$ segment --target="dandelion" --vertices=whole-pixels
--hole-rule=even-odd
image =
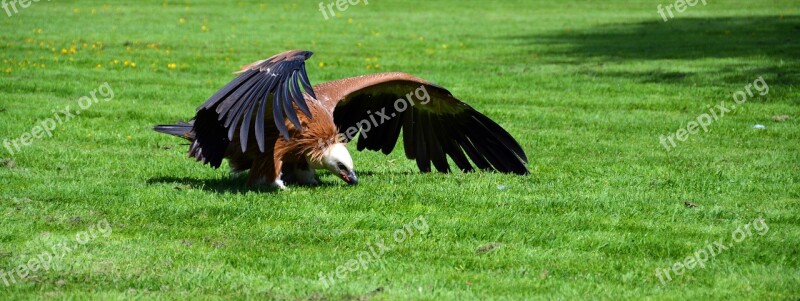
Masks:
[[[120,62],[116,59],[114,61],[113,59],[113,64],[116,65]]]
[[[323,62],[319,62],[318,66],[321,68],[323,68],[325,65],[325,63]]]
[[[184,17],[180,17],[179,20],[179,24],[185,24],[186,21]]]
[[[96,67],[97,69],[101,69],[102,67],[102,65],[101,64],[97,64]]]
[[[208,27],[206,25],[202,25],[201,27],[201,31],[206,32],[208,31]]]
[[[135,67],[137,66],[135,62],[131,62],[130,66],[133,68],[137,68]]]
[[[62,54],[67,54],[68,52],[69,51],[65,48],[62,48],[61,53]]]
[[[167,65],[168,69],[174,69],[178,66],[174,63],[171,63]]]

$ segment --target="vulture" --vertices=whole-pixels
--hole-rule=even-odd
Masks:
[[[358,184],[352,157],[344,145],[358,136],[357,149],[392,153],[402,132],[405,156],[415,161],[421,172],[431,172],[431,162],[438,172],[450,172],[448,157],[465,173],[477,168],[521,175],[528,174],[526,154],[516,140],[498,124],[455,97],[445,88],[405,73],[379,73],[337,80],[312,86],[306,73],[305,62],[313,54],[309,51],[291,50],[242,67],[237,76],[196,109],[195,117],[186,122],[154,126],[155,131],[180,137],[189,141],[188,156],[217,169],[226,158],[233,174],[249,171],[247,186],[268,185],[281,189],[287,184],[317,185],[315,169],[326,169],[350,185]]]

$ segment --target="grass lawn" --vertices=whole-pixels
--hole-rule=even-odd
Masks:
[[[661,299],[723,300],[730,299],[800,299],[800,6],[797,0],[744,1],[715,0],[686,9],[665,22],[656,9],[673,1],[512,0],[493,2],[447,0],[379,1],[353,5],[327,21],[314,1],[58,1],[39,1],[0,17],[0,143],[39,134],[28,146],[0,148],[0,299],[276,299],[280,300]],[[520,142],[530,158],[530,176],[484,173],[420,174],[398,146],[391,155],[351,150],[361,182],[354,188],[321,171],[321,187],[295,187],[279,192],[244,187],[244,178],[230,178],[226,166],[216,171],[185,157],[185,141],[151,131],[151,125],[190,118],[195,108],[232,78],[237,67],[289,49],[314,50],[307,69],[313,83],[376,72],[403,71],[436,82],[505,127]],[[63,119],[48,136],[34,128],[56,117]],[[73,113],[82,104],[91,104],[72,118],[60,112],[68,107]]]

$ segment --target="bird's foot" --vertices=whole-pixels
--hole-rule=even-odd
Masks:
[[[270,187],[282,190],[286,190],[287,188],[282,180],[278,179],[275,180],[275,181],[270,184]]]

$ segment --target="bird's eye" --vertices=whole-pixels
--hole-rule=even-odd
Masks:
[[[341,170],[346,170],[346,168],[344,164],[340,162],[341,163],[337,163],[337,168]]]

